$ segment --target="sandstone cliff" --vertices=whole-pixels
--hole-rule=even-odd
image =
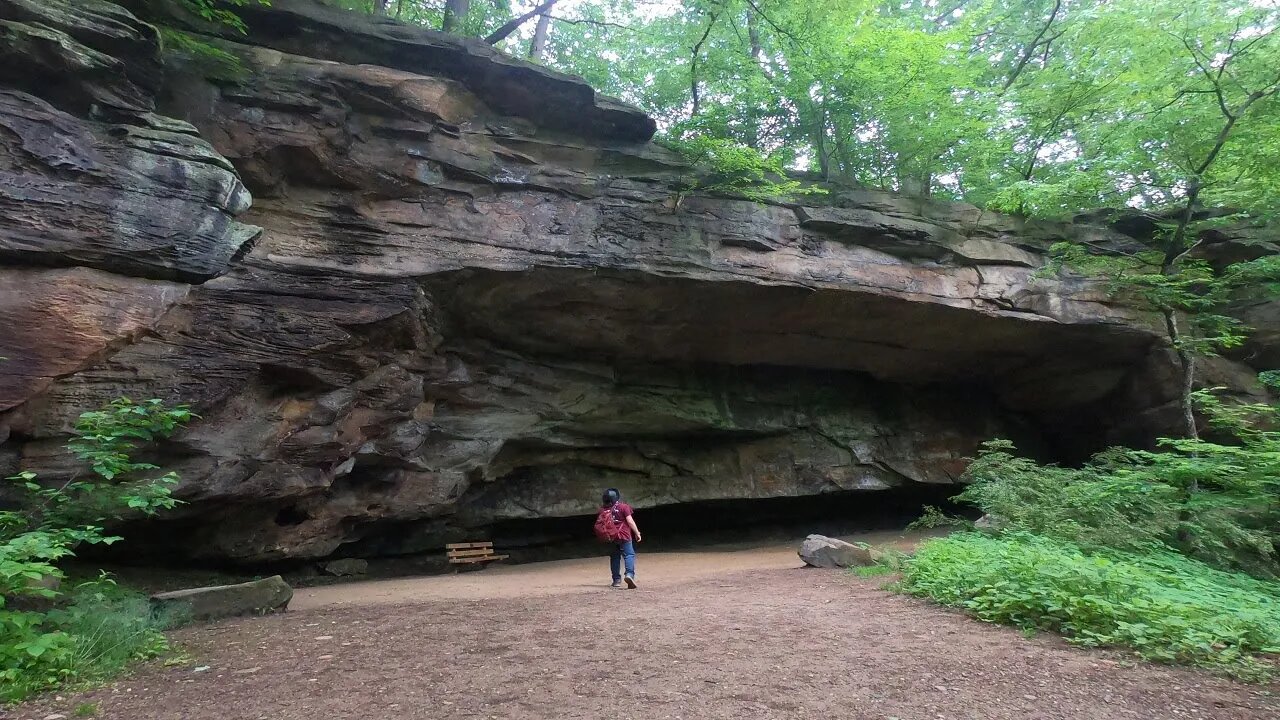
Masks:
[[[1072,457],[1115,439],[1148,439],[1175,420],[1172,363],[1150,318],[1112,303],[1098,286],[1033,278],[1048,245],[1069,236],[1123,244],[1126,236],[1101,224],[1031,222],[963,206],[847,189],[802,206],[694,196],[674,208],[673,189],[688,168],[650,140],[652,120],[574,79],[507,57],[482,44],[294,0],[243,9],[250,33],[212,40],[239,59],[234,73],[171,54],[163,67],[156,30],[119,6],[99,0],[0,0],[0,357],[0,473],[28,467],[53,480],[74,471],[59,449],[76,414],[122,395],[188,403],[203,417],[159,450],[159,459],[183,474],[181,512],[153,528],[168,550],[196,558],[250,562],[327,556],[370,536],[395,553],[430,549],[502,520],[588,514],[601,485],[619,486],[640,508],[709,499],[781,497],[953,482],[979,442],[1006,435],[1049,457]],[[1211,366],[1204,381],[1246,383],[1248,369],[1226,361]],[[1256,355],[1274,352],[1274,327]]]

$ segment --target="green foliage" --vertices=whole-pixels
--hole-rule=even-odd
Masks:
[[[850,568],[850,572],[854,575],[861,578],[877,577],[891,574],[897,571],[896,569],[887,565],[877,564],[868,566],[858,566]]]
[[[112,542],[117,539],[104,536],[96,525],[138,514],[150,515],[176,506],[169,489],[179,480],[174,472],[153,475],[159,468],[151,463],[135,461],[130,456],[139,442],[147,443],[166,437],[193,416],[185,406],[167,409],[159,399],[138,403],[122,398],[114,401],[102,410],[81,414],[67,448],[92,471],[92,479],[72,478],[62,485],[47,487],[41,484],[34,473],[24,472],[10,478],[28,492],[33,501],[22,510],[0,514],[0,527],[5,528],[9,537],[21,536],[15,530],[43,533],[72,540],[68,547],[81,542]]]
[[[69,637],[71,641],[68,669],[70,676],[82,681],[98,680],[118,674],[135,661],[156,656],[168,649],[168,642],[161,631],[171,624],[168,619],[153,614],[149,598],[144,595],[119,588],[111,579],[104,577],[77,587],[71,594],[69,603],[47,614],[47,623]]]
[[[1280,391],[1280,371],[1273,371],[1260,372],[1259,379],[1261,383],[1274,391]]]
[[[248,71],[236,56],[189,33],[173,28],[161,26],[159,30],[166,51],[171,59],[175,57],[191,65],[207,78],[234,83],[242,82],[248,78]]]
[[[927,542],[906,565],[901,587],[908,592],[968,610],[983,620],[1060,633],[1078,645],[1127,647],[1146,660],[1194,664],[1218,669],[1245,679],[1257,679],[1266,675],[1267,665],[1255,658],[1258,653],[1280,653],[1280,585],[1239,574],[1223,572],[1170,552],[1125,553],[1117,551],[1089,551],[1067,541],[1018,532],[995,538],[969,532]]]
[[[1186,439],[1162,440],[1156,452],[1114,448],[1102,452],[1080,468],[1045,466],[1013,454],[1014,446],[1006,441],[989,442],[966,472],[967,488],[957,497],[1000,519],[1003,529],[1029,532],[1078,543],[1087,548],[1114,548],[1134,552],[1173,550],[1226,570],[1240,570],[1264,577],[1280,576],[1277,549],[1280,545],[1280,432],[1276,431],[1280,408],[1269,405],[1227,405],[1206,391],[1195,397],[1218,431],[1236,438],[1231,444]]]
[[[270,5],[270,0],[178,0],[179,4],[192,13],[211,23],[228,26],[242,33],[246,31],[246,27],[240,17],[232,10],[227,8],[243,7],[252,4]]]
[[[946,4],[923,0],[887,3],[876,0],[690,0],[660,5],[636,0],[590,0],[557,9],[548,62],[584,77],[599,89],[640,105],[666,127],[695,123],[700,133],[759,149],[794,166],[874,187],[962,199],[986,207],[1041,216],[1062,216],[1098,206],[1163,208],[1185,200],[1193,181],[1204,204],[1267,211],[1280,209],[1280,102],[1275,93],[1280,77],[1280,6],[1249,0],[1205,0],[1195,3],[1142,0],[970,0],[950,14]],[[1223,146],[1213,151],[1229,116],[1234,117]]]
[[[687,140],[667,139],[662,143],[680,153],[693,165],[698,175],[698,180],[682,188],[682,192],[697,191],[741,196],[759,202],[797,195],[826,193],[822,188],[807,187],[798,181],[786,179],[785,170],[778,159],[765,157],[758,151],[726,139],[698,136]]]
[[[1121,254],[1096,252],[1093,248],[1071,243],[1059,243],[1052,246],[1050,262],[1040,272],[1041,276],[1056,274],[1066,267],[1105,281],[1112,295],[1145,309],[1180,314],[1191,323],[1191,332],[1177,332],[1170,339],[1173,346],[1200,355],[1213,355],[1221,351],[1242,346],[1249,330],[1238,320],[1223,314],[1230,302],[1242,294],[1280,294],[1280,258],[1270,256],[1217,269],[1207,262],[1187,255],[1184,249],[1155,247],[1141,252]],[[1171,251],[1177,251],[1177,260],[1165,261]]]
[[[156,656],[169,648],[162,630],[169,626],[168,620],[153,615],[149,599],[143,595],[118,588],[114,582],[105,577],[77,586],[55,609],[44,612],[17,612],[0,610],[0,682],[0,701],[16,701],[69,681],[92,682],[104,680],[120,673],[131,663]]]
[[[20,509],[0,511],[0,682],[2,699],[14,700],[71,679],[91,679],[120,670],[128,660],[164,649],[146,601],[120,594],[106,578],[78,587],[70,598],[60,597],[56,587],[65,576],[56,565],[82,544],[110,544],[120,539],[105,532],[103,524],[129,517],[154,514],[178,504],[169,492],[178,479],[174,472],[155,474],[159,467],[130,457],[137,445],[166,437],[193,416],[185,407],[167,408],[158,399],[138,403],[119,398],[102,410],[81,414],[68,447],[92,472],[92,480],[74,477],[59,485],[42,485],[35,473],[24,471],[9,479],[28,495]]]
[[[1112,447],[1076,469],[1041,464],[1018,456],[1009,441],[990,441],[965,473],[968,485],[956,500],[971,503],[998,520],[996,536],[965,533],[926,543],[904,566],[903,590],[968,610],[985,620],[1062,633],[1076,643],[1093,646],[1123,646],[1150,660],[1202,665],[1254,680],[1268,668],[1255,655],[1280,651],[1280,563],[1280,406],[1226,403],[1207,391],[1194,397],[1225,443],[1188,439],[1162,440],[1155,452]]]
[[[921,516],[907,525],[907,530],[924,530],[948,527],[953,528],[964,528],[969,527],[973,524],[965,519],[947,514],[935,506],[925,506]]]
[[[961,200],[997,210],[1060,218],[1085,209],[1134,206],[1156,210],[1181,206],[1193,193],[1208,207],[1244,207],[1261,216],[1280,212],[1280,34],[1280,5],[1256,0],[1069,0],[968,0],[953,7],[931,0],[812,0],[786,3],[780,0],[582,0],[553,7],[546,64],[583,77],[599,90],[641,106],[673,137],[683,128],[776,158],[787,168],[820,172],[825,179]],[[441,28],[444,0],[327,0],[338,5]],[[472,1],[457,33],[481,37],[530,5]],[[525,55],[535,22],[530,21],[501,45],[516,55]]]
[[[446,0],[320,0],[330,5],[367,14],[382,14],[395,19],[437,30],[443,30]],[[459,25],[449,31],[454,34],[472,37],[485,37],[506,22],[529,8],[527,4],[516,6],[509,0],[472,0],[465,15],[459,19]],[[519,48],[508,47],[514,54],[524,54]]]

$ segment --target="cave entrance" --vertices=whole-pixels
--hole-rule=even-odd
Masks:
[[[635,509],[638,523],[645,537],[640,552],[666,552],[797,542],[809,533],[840,536],[871,532],[901,530],[921,515],[925,506],[933,505],[953,514],[972,514],[971,509],[957,506],[949,500],[963,489],[960,485],[915,484],[878,491],[853,491],[778,498],[709,500]],[[519,563],[599,555],[603,554],[602,545],[592,535],[593,515],[500,521],[476,530]]]

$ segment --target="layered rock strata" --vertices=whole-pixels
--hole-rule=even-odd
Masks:
[[[54,480],[75,471],[61,446],[76,415],[122,395],[190,404],[201,418],[155,451],[157,462],[181,472],[183,508],[144,536],[165,542],[135,549],[244,564],[339,555],[365,536],[401,527],[421,550],[475,534],[496,521],[588,514],[601,486],[617,486],[640,508],[714,499],[782,497],[954,482],[980,441],[1004,435],[1049,458],[1077,455],[1122,435],[1150,438],[1172,421],[1176,382],[1156,324],[1087,282],[1035,278],[1048,246],[1069,237],[1122,245],[1127,238],[1103,225],[1032,222],[958,205],[848,189],[798,204],[759,204],[734,198],[675,195],[689,171],[677,156],[649,142],[653,121],[576,80],[503,55],[480,43],[293,0],[243,8],[248,35],[202,39],[237,58],[234,65],[172,53],[162,74],[156,31],[116,5],[96,0],[0,0],[0,356],[0,470],[33,469]]]

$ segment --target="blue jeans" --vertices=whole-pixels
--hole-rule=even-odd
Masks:
[[[615,544],[611,556],[611,566],[613,583],[622,582],[621,566],[625,560],[625,575],[635,578],[635,549],[632,541],[626,541]]]

